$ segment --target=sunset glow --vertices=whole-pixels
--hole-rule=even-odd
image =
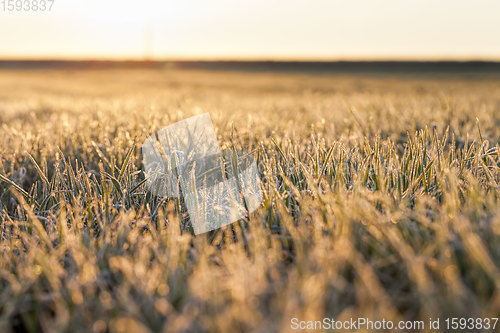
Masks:
[[[183,1],[82,1],[67,1],[55,0],[51,12],[39,12],[7,11],[0,7],[0,58],[145,58],[278,59],[499,59],[500,5],[499,1],[401,1],[391,0],[380,2],[361,0],[348,2],[283,0],[267,1],[260,0],[249,2],[224,0],[206,1],[197,0]]]

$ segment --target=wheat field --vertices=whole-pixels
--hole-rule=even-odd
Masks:
[[[363,317],[392,320],[426,320],[430,317],[498,317],[500,312],[500,78],[456,75],[320,75],[293,73],[252,73],[175,70],[51,70],[27,71],[1,70],[0,83],[0,332],[268,332],[291,331],[290,319],[319,320],[325,317],[340,319]],[[174,122],[209,111],[222,148],[242,150],[254,154],[262,183],[263,203],[249,218],[197,237],[185,228],[186,220],[179,203],[148,194],[139,149],[146,136]]]

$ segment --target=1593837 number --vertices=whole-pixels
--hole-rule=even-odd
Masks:
[[[446,329],[449,330],[494,330],[496,329],[499,318],[448,318],[444,321],[446,322]]]
[[[55,0],[2,0],[2,7],[3,11],[11,12],[15,11],[22,12],[20,11],[28,12],[47,11],[51,11],[53,4]]]

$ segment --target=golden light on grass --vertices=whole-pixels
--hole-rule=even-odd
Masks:
[[[392,320],[438,317],[496,317],[500,311],[499,239],[500,222],[499,115],[500,87],[496,78],[452,77],[429,78],[287,75],[133,70],[129,71],[76,71],[3,72],[0,78],[0,153],[0,331],[28,330],[161,331],[289,331],[291,317],[307,320],[361,317]],[[159,200],[146,191],[138,144],[163,126],[200,112],[210,112],[220,144],[254,152],[262,181],[263,204],[249,219],[198,237],[180,229],[188,221],[173,201]]]

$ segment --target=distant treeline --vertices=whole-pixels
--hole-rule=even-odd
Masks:
[[[0,60],[0,69],[63,69],[67,70],[90,69],[186,69],[230,71],[245,71],[258,72],[262,71],[291,72],[342,73],[461,73],[469,73],[500,74],[500,62],[480,61],[147,61],[143,60],[129,61],[95,60]]]

